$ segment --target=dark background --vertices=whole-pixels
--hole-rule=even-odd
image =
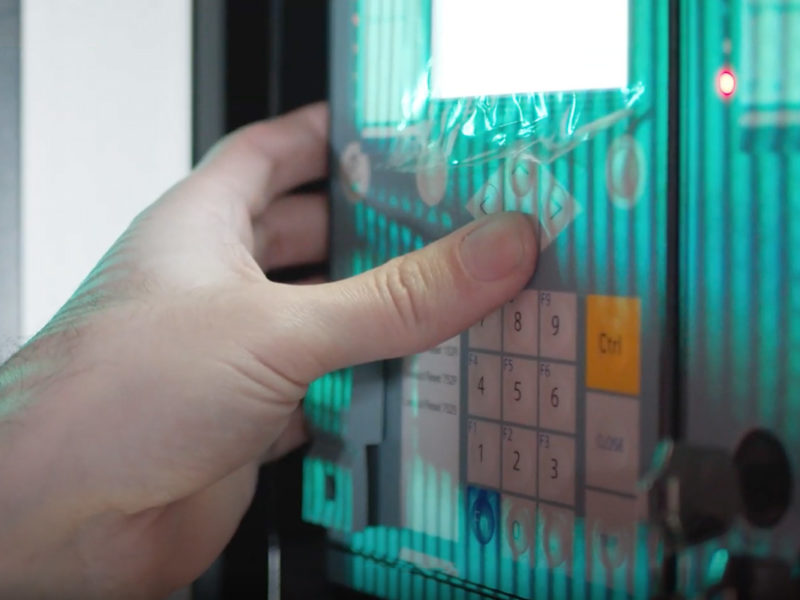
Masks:
[[[219,137],[247,123],[279,114],[311,102],[327,98],[328,75],[327,52],[327,0],[194,0],[194,99],[193,103],[194,161],[198,160]],[[193,599],[198,600],[269,598],[270,575],[274,586],[280,584],[280,598],[289,599],[355,597],[348,592],[331,588],[325,581],[324,530],[301,521],[301,479],[304,448],[280,460],[262,468],[255,498],[238,531],[220,558],[193,587]],[[307,268],[281,273],[276,276],[285,282],[324,269],[325,265],[314,265]],[[268,552],[280,551],[280,574],[268,571]]]

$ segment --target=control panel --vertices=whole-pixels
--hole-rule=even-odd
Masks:
[[[346,585],[377,595],[413,594],[413,582],[530,598],[583,597],[589,591],[618,590],[631,597],[647,591],[659,540],[639,518],[643,508],[636,489],[659,439],[662,331],[665,325],[667,96],[656,93],[668,80],[668,12],[660,1],[542,2],[502,1],[490,8],[484,3],[443,0],[350,0],[332,4],[332,276],[350,276],[425,244],[473,220],[498,211],[517,210],[534,216],[541,250],[536,276],[515,298],[456,337],[422,354],[384,364],[355,367],[314,383],[305,404],[316,434],[305,472],[305,518],[329,527],[333,542],[331,573]],[[478,48],[462,34],[471,22],[492,39]],[[410,577],[392,591],[387,587],[394,573]],[[545,58],[558,47],[564,61]],[[531,69],[503,67],[513,62]],[[599,18],[609,27],[592,27]]]
[[[332,277],[343,278],[368,270],[490,213],[515,210],[533,216],[540,246],[537,273],[518,296],[453,338],[416,356],[334,372],[311,385],[305,406],[315,437],[304,467],[304,518],[330,530],[329,574],[337,582],[377,597],[622,598],[737,597],[790,598],[799,585],[794,569],[800,554],[800,399],[800,199],[800,51],[791,41],[800,31],[800,4],[795,0],[557,0],[342,0],[331,6],[331,227]]]

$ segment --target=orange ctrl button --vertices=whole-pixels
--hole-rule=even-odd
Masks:
[[[587,298],[586,343],[586,364],[587,388],[602,390],[637,396],[640,392],[640,352],[641,304],[638,298],[591,295]]]

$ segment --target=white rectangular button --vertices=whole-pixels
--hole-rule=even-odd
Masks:
[[[606,581],[610,571],[617,569],[633,570],[635,538],[635,529],[636,501],[610,494],[586,490],[586,549],[589,560],[587,560],[587,577],[595,582]],[[599,563],[603,565],[603,569],[592,571],[592,566]]]
[[[503,348],[504,352],[534,356],[538,354],[538,292],[534,290],[524,290],[515,298],[505,305],[503,312],[504,325],[503,330]]]
[[[573,438],[549,433],[539,433],[538,451],[539,455],[538,484],[539,498],[571,506],[575,505],[575,442]]]
[[[468,481],[474,484],[496,488],[500,488],[500,425],[471,418],[468,422],[468,442],[467,473]]]
[[[576,359],[577,303],[577,296],[571,293],[551,292],[540,292],[539,296],[540,316],[540,355],[544,357],[572,361]]]
[[[474,352],[470,352],[468,356],[468,413],[471,415],[500,420],[501,408],[500,380],[501,376],[501,360],[499,356]]]
[[[504,357],[503,362],[503,420],[508,422],[531,426],[536,426],[537,420],[537,398],[538,392],[537,385],[538,365],[537,361],[518,358]]]
[[[586,405],[586,482],[591,486],[628,494],[635,494],[639,463],[639,401],[633,398],[589,392],[587,396]]]
[[[501,318],[502,308],[486,316],[469,329],[468,338],[469,347],[475,349],[480,349],[496,351],[500,351],[501,347]]]
[[[547,429],[575,433],[576,409],[576,366],[559,363],[550,363],[542,362],[539,366],[539,415],[541,427]]]
[[[537,444],[537,435],[535,431],[520,427],[502,426],[503,449],[502,472],[502,490],[532,496],[536,496],[536,474],[537,462],[536,458]]]

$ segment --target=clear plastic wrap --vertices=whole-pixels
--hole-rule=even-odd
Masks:
[[[396,140],[388,157],[386,168],[406,172],[432,168],[442,161],[452,166],[465,165],[524,155],[539,163],[548,164],[598,133],[633,115],[636,108],[645,91],[641,82],[621,89],[603,91],[601,101],[595,91],[522,94],[501,97],[487,96],[462,99],[444,100],[431,97],[429,81],[432,74],[428,71],[420,75],[420,84],[404,93],[402,103],[403,117],[396,129]]]

